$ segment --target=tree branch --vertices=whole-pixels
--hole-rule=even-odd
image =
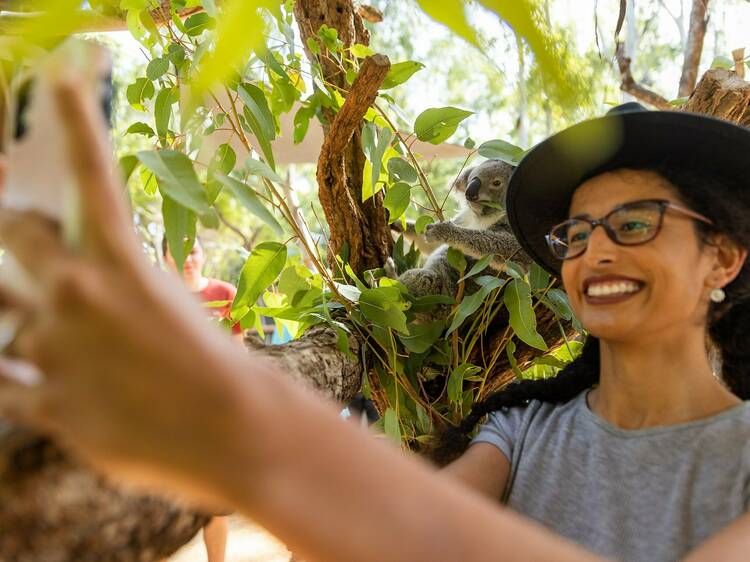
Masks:
[[[750,83],[741,79],[735,72],[723,69],[713,69],[706,72],[696,87],[693,94],[683,107],[685,111],[704,114],[723,119],[745,126],[750,127]]]
[[[689,96],[693,90],[696,84],[698,68],[703,48],[704,39],[708,22],[707,11],[709,0],[693,0],[692,10],[690,16],[690,22],[685,50],[685,55],[682,72],[679,85],[678,96],[682,97]]]
[[[674,109],[665,98],[654,92],[638,84],[634,79],[631,72],[631,59],[624,54],[624,44],[618,41],[615,52],[621,79],[620,89],[649,104],[659,109]]]

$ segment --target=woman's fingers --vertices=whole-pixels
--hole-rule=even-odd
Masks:
[[[44,391],[42,386],[43,376],[39,370],[31,363],[21,360],[0,356],[0,414],[4,417],[20,422],[33,425],[44,424],[42,403]]]
[[[55,91],[57,104],[66,135],[71,165],[78,185],[84,232],[83,245],[108,254],[118,254],[132,242],[132,232],[126,206],[122,197],[122,188],[113,172],[111,149],[106,137],[107,128],[102,115],[91,96],[74,77],[68,76],[57,81]]]
[[[0,236],[4,247],[28,274],[28,279],[23,280],[15,279],[8,279],[9,276],[24,276],[24,271],[9,271],[7,263],[3,273],[5,277],[0,283],[13,287],[19,283],[25,283],[34,284],[49,278],[49,274],[55,264],[68,255],[61,240],[59,226],[53,221],[36,212],[22,212],[0,209]]]

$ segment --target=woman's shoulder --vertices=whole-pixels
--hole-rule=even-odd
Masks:
[[[531,400],[522,405],[506,408],[502,408],[491,413],[488,417],[488,423],[513,423],[522,424],[557,423],[568,417],[575,416],[586,404],[586,395],[590,389],[586,389],[569,400],[562,402],[553,402],[537,400]]]

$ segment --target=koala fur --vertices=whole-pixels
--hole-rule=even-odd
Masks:
[[[488,160],[477,166],[466,169],[460,174],[455,183],[456,193],[462,200],[464,208],[453,220],[428,225],[424,235],[427,243],[441,243],[440,247],[430,254],[423,267],[406,271],[398,278],[414,296],[441,294],[453,297],[457,295],[459,274],[447,261],[448,248],[452,247],[462,252],[467,260],[467,270],[471,268],[477,260],[487,255],[495,256],[489,265],[497,271],[503,270],[506,259],[510,259],[527,268],[531,261],[521,249],[508,224],[504,207],[504,201],[510,177],[515,168],[500,160]]]

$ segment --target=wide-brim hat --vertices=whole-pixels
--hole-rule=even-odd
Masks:
[[[567,219],[573,192],[586,180],[604,172],[626,167],[643,168],[667,164],[723,177],[750,179],[750,129],[708,116],[678,111],[650,111],[635,103],[628,103],[612,109],[606,116],[577,124],[550,137],[534,147],[521,161],[510,180],[506,200],[506,208],[511,228],[522,247],[534,261],[555,275],[559,274],[561,261],[553,257],[544,238],[553,226]]]

